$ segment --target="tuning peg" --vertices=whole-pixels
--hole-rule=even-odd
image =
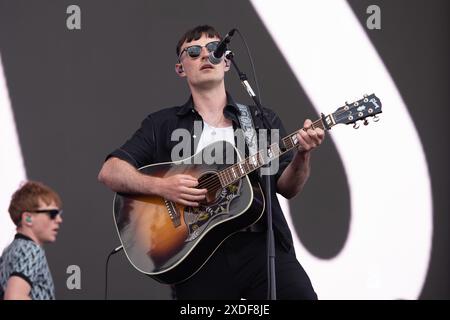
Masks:
[[[369,123],[368,119],[365,119],[363,123],[364,123],[364,124],[366,127]]]
[[[374,123],[375,122],[378,122],[380,119],[376,114],[373,118]]]
[[[355,122],[353,126],[354,129],[357,129],[361,126],[359,124]]]
[[[368,94],[364,94],[363,97],[366,98],[368,97]]]
[[[345,103],[344,110],[347,111],[349,110],[349,106],[350,106],[348,102],[346,100]]]

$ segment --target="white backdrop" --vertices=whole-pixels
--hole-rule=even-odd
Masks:
[[[335,144],[343,163],[349,186],[351,201],[351,217],[349,235],[342,251],[333,259],[321,260],[311,254],[294,235],[296,253],[312,280],[320,299],[417,299],[425,282],[431,251],[432,229],[432,198],[428,168],[420,139],[401,95],[378,54],[346,1],[328,0],[309,1],[305,0],[289,1],[252,0],[253,5],[290,67],[318,112],[330,113],[329,108],[339,102],[359,100],[363,94],[375,93],[384,104],[380,122],[359,129],[356,135],[351,128],[334,127],[329,136]],[[283,201],[285,213],[289,219],[287,202]],[[291,230],[296,230],[290,220]]]

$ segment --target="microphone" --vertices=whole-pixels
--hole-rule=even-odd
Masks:
[[[232,30],[227,33],[227,34],[222,40],[214,51],[210,53],[208,58],[210,63],[215,65],[219,64],[222,60],[224,54],[227,49],[227,44],[231,41],[231,37],[233,36],[236,29],[232,29]]]

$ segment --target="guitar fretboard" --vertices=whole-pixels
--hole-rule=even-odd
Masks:
[[[283,148],[282,150],[278,143],[272,143],[265,154],[262,149],[255,154],[218,172],[219,179],[222,187],[224,187],[237,181],[243,177],[254,171],[297,146],[300,145],[296,134],[301,130],[305,130],[310,128],[303,128],[281,139]],[[311,129],[320,128],[326,130],[326,129],[321,118],[311,124]],[[333,121],[329,121],[330,115],[325,118],[331,125]]]

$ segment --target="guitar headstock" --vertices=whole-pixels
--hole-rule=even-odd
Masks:
[[[361,99],[352,103],[348,103],[344,106],[339,108],[332,114],[335,124],[341,123],[344,124],[354,124],[355,129],[360,126],[356,122],[363,119],[366,126],[368,123],[367,118],[374,117],[374,121],[376,122],[380,119],[376,115],[382,112],[382,105],[380,100],[373,94],[370,95],[366,95]]]

